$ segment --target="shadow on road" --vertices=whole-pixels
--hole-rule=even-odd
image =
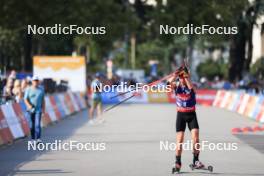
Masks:
[[[37,159],[40,155],[50,152],[48,151],[39,151],[27,150],[27,142],[30,138],[27,138],[16,141],[12,146],[5,146],[0,148],[0,176],[19,174],[25,175],[26,174],[37,174],[42,175],[46,174],[67,173],[72,173],[61,168],[54,169],[34,170],[20,170],[19,168],[23,165],[33,160],[44,161],[43,159]],[[82,126],[87,122],[87,118],[84,118],[88,115],[86,110],[76,114],[68,117],[56,124],[47,127],[42,130],[43,134],[42,133],[42,138],[43,142],[53,142],[56,140],[65,140],[71,136],[78,128]],[[74,119],[78,118],[78,120]]]
[[[41,174],[39,175],[46,174],[54,174],[59,173],[57,174],[66,173],[73,173],[71,172],[66,172],[59,169],[46,169],[44,170],[20,170],[16,171],[16,174]]]

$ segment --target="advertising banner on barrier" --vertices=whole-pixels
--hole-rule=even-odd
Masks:
[[[211,106],[215,100],[216,99],[217,91],[215,90],[198,89],[197,89],[196,92],[196,98],[197,104],[205,105],[207,106]],[[171,103],[175,103],[176,101],[176,99],[174,91],[167,93],[168,99],[169,102]]]
[[[222,101],[224,97],[226,92],[221,90],[218,90],[216,94],[215,99],[213,102],[213,106],[220,107]]]
[[[262,101],[262,103],[260,105],[260,109],[258,114],[257,115],[256,121],[257,120],[259,122],[264,123],[264,101]]]
[[[4,104],[0,106],[0,145],[8,143],[14,141],[15,139],[23,137],[30,134],[30,127],[31,120],[30,120],[26,111],[26,106],[23,101],[19,103],[12,103]],[[48,125],[52,122],[59,120],[61,117],[65,118],[66,116],[78,111],[86,107],[85,99],[79,92],[77,93],[67,92],[69,93],[65,93],[57,94],[52,96],[46,95],[45,98],[45,112],[42,119],[41,123],[42,127]],[[78,101],[79,107],[77,104]]]
[[[8,125],[14,138],[16,139],[17,138],[24,137],[24,133],[22,129],[18,118],[17,118],[12,106],[12,104],[4,104],[6,105],[1,105],[1,108]]]
[[[53,95],[55,101],[54,101],[56,104],[56,108],[57,106],[59,113],[60,111],[61,118],[64,118],[66,115],[66,113],[63,106],[62,105],[62,104],[58,96],[59,95]]]
[[[235,111],[243,115],[260,122],[264,123],[264,96],[256,96],[247,94],[240,92],[234,92],[219,90],[221,91],[209,90],[197,90],[196,93],[197,103],[204,105],[213,105],[220,107],[230,110]],[[10,142],[17,138],[23,137],[30,133],[28,122],[26,116],[26,107],[23,101],[19,103],[7,104],[0,106],[0,145]],[[86,107],[85,98],[79,93],[68,92],[63,94],[58,94],[51,96],[45,96],[46,110],[47,113],[42,120],[43,124],[47,125],[54,121],[58,121],[62,116],[63,118],[72,113],[80,110]],[[140,92],[138,96],[134,97],[127,102],[130,103],[175,103],[175,97],[174,92],[165,93],[145,92]],[[111,99],[110,97],[117,95],[117,93],[102,93],[103,104],[114,104],[119,102],[134,94],[131,93]]]
[[[227,109],[238,113],[242,115],[250,118],[255,120],[259,122],[264,122],[264,97],[259,95],[257,96],[248,94],[243,91],[232,91],[234,92],[229,91],[219,90],[216,94],[215,99],[213,103],[213,106],[215,106]]]
[[[58,99],[59,103],[60,101],[60,106],[62,107],[64,112],[65,112],[65,116],[70,114],[70,111],[66,103],[65,99],[64,94],[59,94],[57,95]]]
[[[228,103],[230,100],[231,96],[231,92],[225,92],[225,94],[221,102],[220,103],[220,108],[226,108],[228,104]]]
[[[77,104],[80,110],[81,108],[82,110],[82,105],[80,100],[77,94],[78,93],[73,93],[73,94],[75,101]]]
[[[59,110],[58,106],[55,100],[54,96],[49,96],[50,101],[52,105],[54,111],[58,120],[60,120],[62,116],[62,115]]]
[[[8,124],[0,107],[0,135],[2,140],[4,141],[1,141],[5,144],[13,141],[13,136],[8,126]]]
[[[151,103],[168,103],[169,101],[168,97],[167,92],[153,92],[149,91],[148,94],[148,102]]]
[[[74,107],[74,109],[76,112],[80,110],[80,109],[77,102],[76,101],[76,100],[72,92],[68,92],[69,95],[72,103]]]
[[[250,98],[250,95],[248,94],[244,94],[241,102],[239,106],[237,111],[238,113],[243,115],[246,108],[248,102]]]
[[[66,92],[65,94],[64,92],[64,97],[65,103],[68,108],[70,112],[70,113],[74,113],[75,111],[75,109],[71,100],[70,96],[68,92]]]
[[[198,104],[210,106],[212,105],[216,95],[217,91],[215,90],[198,89],[197,89],[196,92],[196,101]]]
[[[50,100],[49,96],[45,96],[45,107],[46,111],[49,115],[50,118],[52,122],[54,122],[58,120],[55,113],[54,109],[50,101]]]
[[[245,93],[241,93],[240,97],[239,98],[238,102],[234,111],[237,112],[238,112],[239,109],[241,105],[245,95],[247,95]]]
[[[262,106],[264,103],[264,96],[258,96],[256,104],[252,111],[250,112],[249,116],[254,119],[258,121],[260,120],[258,119],[257,119],[259,112],[260,114],[262,110]]]
[[[228,100],[225,104],[224,108],[229,109],[230,105],[231,107],[235,99],[235,94],[232,92],[230,92]]]
[[[236,110],[238,105],[240,101],[241,93],[237,92],[239,93],[233,92],[231,94],[231,101],[228,103],[227,108],[227,109],[231,111],[235,111]]]
[[[127,103],[175,103],[176,101],[174,92],[170,92],[147,92],[149,93],[143,92],[139,92],[139,95],[136,96],[127,101]],[[212,105],[215,99],[217,91],[215,90],[197,90],[196,93],[197,103],[203,105],[208,105],[208,106]],[[102,100],[104,104],[114,104],[119,102],[132,95],[133,95],[133,93],[129,93],[122,95],[118,96],[118,98],[110,98],[117,95],[117,93],[109,92],[111,93],[102,93]]]
[[[253,112],[255,107],[257,106],[258,98],[257,96],[250,96],[248,101],[247,103],[247,107],[246,105],[245,110],[243,114],[244,115],[248,117],[253,118],[253,116],[251,116],[252,112]]]
[[[26,105],[24,101],[20,101],[19,103],[23,114],[26,120],[29,127],[30,127],[30,119],[29,114],[28,114]]]
[[[18,117],[24,133],[25,135],[29,135],[30,134],[30,130],[29,125],[26,119],[26,117],[25,117],[21,107],[19,103],[13,103],[12,105],[15,113],[17,117]]]
[[[83,94],[80,92],[78,92],[76,93],[81,103],[82,109],[86,108],[86,100],[84,98]]]

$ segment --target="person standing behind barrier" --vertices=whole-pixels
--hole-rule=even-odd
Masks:
[[[96,73],[95,78],[92,82],[91,85],[92,93],[91,97],[92,99],[91,106],[89,112],[90,119],[89,123],[92,124],[94,124],[94,121],[96,118],[93,118],[94,114],[94,110],[97,109],[97,117],[99,119],[99,123],[102,123],[104,120],[102,118],[100,119],[102,112],[102,99],[100,89],[100,87],[102,83],[100,81],[100,74],[98,73]]]
[[[21,88],[20,80],[16,79],[18,80],[15,80],[14,84],[14,88],[12,90],[13,95],[15,96],[15,100],[16,102],[20,102],[23,98],[23,94]]]
[[[6,84],[3,89],[3,96],[5,100],[5,102],[8,102],[13,100],[13,95],[12,91],[14,82],[12,78],[8,78]]]
[[[44,114],[45,110],[45,104],[44,95],[45,95],[44,91],[39,85],[39,78],[36,76],[35,75],[32,79],[32,85],[26,89],[24,97],[25,103],[27,107],[28,112],[30,117],[31,123],[30,128],[31,126],[31,136],[32,140],[36,140],[37,144],[41,142],[40,137],[41,139],[41,117],[43,112]]]
[[[28,79],[23,79],[21,82],[21,89],[23,96],[25,92],[29,85],[29,84],[27,80]]]

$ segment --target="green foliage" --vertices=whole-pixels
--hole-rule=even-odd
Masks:
[[[68,0],[36,0],[38,1],[26,0],[21,1],[13,0],[1,0],[0,13],[0,42],[1,46],[0,55],[0,64],[5,64],[2,60],[8,61],[7,66],[23,69],[22,63],[30,64],[26,60],[31,60],[33,55],[47,55],[51,54],[62,55],[67,55],[76,50],[80,54],[84,47],[89,50],[90,61],[88,68],[102,68],[104,64],[103,58],[106,57],[115,50],[113,43],[116,41],[124,42],[128,46],[123,53],[117,54],[114,59],[115,66],[123,67],[130,63],[128,57],[126,61],[126,55],[129,57],[129,41],[131,34],[136,34],[137,42],[136,64],[137,68],[149,69],[148,60],[155,59],[159,61],[163,72],[169,69],[170,61],[175,52],[180,53],[186,53],[186,48],[191,46],[190,36],[184,35],[159,35],[159,24],[167,24],[171,26],[184,26],[189,23],[199,26],[205,24],[213,26],[233,26],[237,25],[238,18],[249,6],[249,0],[232,1],[228,0],[186,0],[182,1],[178,0],[166,0],[167,4],[163,4],[161,0],[157,0],[157,6],[147,5],[148,1],[136,0],[134,5],[130,1],[122,0],[76,0],[72,1]],[[107,34],[102,36],[76,35],[63,35],[59,36],[41,35],[34,35],[29,40],[26,31],[27,24],[34,24],[42,26],[52,26],[57,23],[64,25],[75,24],[81,26],[106,26],[107,30]],[[224,47],[229,41],[231,36],[217,35],[192,35],[192,40],[194,48],[203,49],[210,47]],[[20,61],[23,57],[24,62]]]
[[[159,61],[159,68],[163,68],[165,61],[164,63],[165,56],[165,52],[166,48],[164,47],[160,41],[156,40],[157,41],[147,42],[146,42],[137,46],[137,57],[136,55],[137,61],[137,68],[139,68],[147,70],[149,69],[149,63],[148,65],[149,60],[155,60]]]
[[[13,30],[9,30],[5,29],[0,26],[0,66],[0,70],[4,70],[7,67],[11,67],[18,70],[21,63],[20,55],[17,53],[19,53],[21,49],[22,41],[19,37],[19,33],[17,31]]]
[[[208,59],[204,62],[199,64],[197,68],[197,72],[200,78],[201,77],[206,77],[207,79],[212,80],[217,76],[219,76],[221,78],[226,78],[227,74],[228,68],[227,64],[224,63],[220,61],[213,61],[212,59]]]
[[[248,0],[241,0],[237,1],[223,0],[220,1],[216,0],[186,0],[182,1],[178,0],[167,0],[167,5],[159,5],[152,10],[148,13],[148,17],[152,20],[150,25],[145,24],[147,29],[148,29],[153,33],[150,37],[156,36],[162,40],[167,43],[172,43],[175,37],[176,38],[180,36],[176,35],[158,35],[159,31],[159,24],[167,24],[171,26],[184,26],[189,23],[189,24],[193,24],[196,26],[204,25],[217,26],[235,26],[239,16],[242,12],[248,5]],[[193,37],[196,39],[203,39],[213,44],[229,40],[229,36],[219,35],[211,35],[194,35]]]
[[[1,0],[0,13],[0,28],[4,30],[0,31],[0,42],[6,45],[12,45],[13,48],[1,46],[0,55],[1,59],[4,57],[8,62],[7,67],[11,63],[17,63],[18,67],[22,70],[21,64],[16,61],[18,55],[20,60],[23,57],[31,63],[32,55],[70,55],[74,50],[79,51],[80,48],[93,48],[96,44],[97,50],[93,49],[92,60],[93,66],[102,64],[102,58],[108,55],[112,48],[113,41],[124,38],[125,33],[129,28],[130,32],[135,31],[138,25],[137,20],[130,7],[125,8],[123,1],[111,0],[76,0],[72,1],[64,0],[40,0],[36,1],[28,0],[21,1],[13,0]],[[93,26],[97,27],[104,26],[106,27],[106,34],[102,36],[90,35],[81,36],[77,35],[33,35],[29,39],[26,30],[28,24],[42,26],[54,26],[54,24],[62,24],[63,26],[75,24],[81,26]],[[15,33],[16,39],[14,42],[12,38],[3,40],[3,36],[7,36],[10,32]],[[20,45],[14,45],[14,43],[19,43],[20,41]],[[11,55],[7,55],[6,53],[12,53]],[[6,64],[4,63],[0,61],[0,64]]]
[[[253,76],[257,78],[262,79],[264,78],[264,57],[262,57],[256,61],[251,67],[250,72]]]

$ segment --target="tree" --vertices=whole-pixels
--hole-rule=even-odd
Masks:
[[[131,28],[132,31],[136,26],[135,19],[130,7],[125,11],[122,3],[117,0],[110,0],[106,1],[102,0],[95,1],[91,0],[77,0],[73,1],[63,0],[56,0],[52,1],[48,0],[43,0],[35,2],[31,0],[18,1],[14,0],[2,0],[2,5],[0,7],[0,25],[1,29],[15,33],[18,36],[16,40],[23,48],[17,48],[18,45],[13,45],[15,52],[6,59],[8,63],[6,63],[9,69],[11,68],[10,64],[19,58],[25,64],[20,64],[16,62],[22,70],[32,71],[32,59],[33,55],[38,54],[46,55],[51,54],[55,54],[70,55],[75,50],[79,48],[89,48],[85,46],[95,42],[97,46],[96,55],[92,55],[98,64],[102,61],[103,56],[107,56],[108,52],[111,51],[113,41],[123,38],[123,34],[126,28]],[[106,35],[102,36],[95,36],[61,35],[27,35],[27,24],[34,24],[38,26],[54,26],[54,24],[62,24],[63,26],[74,24],[81,26],[105,26],[107,31]],[[7,57],[6,53],[12,51],[8,48],[2,48],[1,59]],[[7,40],[2,40],[6,44],[11,42]],[[77,40],[74,38],[80,38]]]
[[[205,77],[209,79],[210,80],[212,80],[217,76],[221,78],[226,78],[227,74],[227,65],[220,61],[214,61],[211,59],[207,59],[207,61],[199,64],[197,68],[197,71],[200,78],[203,77]]]
[[[245,8],[241,12],[237,21],[238,30],[238,34],[232,37],[230,47],[230,59],[229,80],[233,81],[237,79],[241,79],[243,75],[243,72],[248,72],[249,70],[252,58],[252,52],[253,48],[252,39],[253,28],[255,24],[256,26],[256,21],[260,15],[263,15],[264,11],[264,2],[260,0],[259,0],[252,1],[252,4],[247,4],[246,8]]]
[[[260,80],[263,80],[264,76],[264,57],[262,57],[256,61],[252,66],[250,70],[250,73],[256,78]]]
[[[231,37],[228,35],[212,35],[208,34],[202,35],[187,35],[187,41],[186,46],[180,49],[182,50],[176,49],[178,44],[175,42],[184,37],[181,35],[159,35],[159,25],[164,24],[171,26],[186,26],[186,24],[192,24],[195,26],[200,26],[205,24],[216,27],[219,26],[235,26],[237,23],[237,16],[242,13],[243,9],[245,9],[248,3],[248,0],[234,1],[230,2],[230,0],[217,1],[215,0],[202,0],[198,1],[194,0],[187,0],[183,1],[173,0],[167,0],[167,4],[162,4],[161,1],[157,1],[157,5],[152,9],[148,11],[146,15],[149,19],[144,26],[149,35],[145,35],[148,40],[159,39],[167,46],[171,45],[176,47],[169,52],[178,51],[176,52],[184,53],[182,57],[188,56],[191,61],[192,52],[194,47],[203,47],[198,45],[205,43],[209,43],[209,47],[225,47],[227,42],[229,42]],[[173,55],[174,53],[168,54]]]

